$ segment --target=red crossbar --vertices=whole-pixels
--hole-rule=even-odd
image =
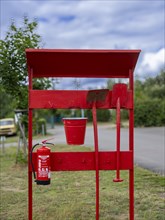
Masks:
[[[95,152],[51,152],[51,171],[79,171],[92,170],[96,170],[95,165]],[[116,151],[112,151],[110,152],[99,152],[99,170],[116,170],[116,165],[117,155]],[[120,170],[126,170],[133,169],[133,166],[132,151],[121,151],[120,154]],[[36,171],[37,162],[36,158],[36,154],[34,151],[33,156],[33,161],[35,169]]]
[[[86,91],[87,90],[81,90],[77,91],[73,90],[67,91],[69,90],[30,90],[29,95],[30,99],[29,101],[30,109],[36,108],[43,109],[52,109],[50,108],[57,109],[64,109],[73,108],[90,109],[92,108],[91,104],[87,103],[87,95],[90,90]],[[114,105],[112,97],[112,91],[109,91],[109,93],[103,105],[100,101],[100,104],[96,104],[96,108],[106,109],[115,108],[116,108],[116,104]],[[132,91],[128,89],[126,98],[124,97],[126,100],[122,106],[121,104],[121,108],[131,109],[132,107]]]

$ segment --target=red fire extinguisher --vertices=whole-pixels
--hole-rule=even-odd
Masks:
[[[50,173],[51,169],[50,164],[50,157],[51,153],[50,148],[49,148],[45,145],[55,145],[51,143],[46,142],[48,141],[46,140],[42,141],[42,144],[35,144],[32,148],[30,155],[30,159],[32,167],[32,169],[34,176],[35,181],[37,184],[38,185],[49,185],[50,183]],[[35,147],[39,145],[43,145],[41,147],[37,149],[37,163],[36,174],[35,172],[34,165],[32,159],[32,154]]]

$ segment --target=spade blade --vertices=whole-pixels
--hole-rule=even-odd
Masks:
[[[90,90],[87,95],[87,103],[92,105],[93,104],[95,103],[97,106],[104,105],[106,100],[107,95],[109,94],[109,90],[107,89],[102,89],[98,90]]]

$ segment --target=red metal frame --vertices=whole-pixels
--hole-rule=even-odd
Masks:
[[[28,170],[28,219],[32,220],[32,168],[30,164],[30,153],[32,146],[32,125],[33,109],[38,108],[44,109],[55,108],[75,108],[92,109],[93,115],[94,140],[95,146],[95,152],[51,152],[51,171],[65,171],[96,170],[96,220],[99,220],[99,170],[116,170],[117,175],[115,181],[120,182],[120,170],[129,170],[129,212],[130,220],[134,220],[134,133],[133,86],[133,73],[140,51],[141,50],[58,50],[36,49],[27,49],[26,52],[28,68],[29,84],[29,146],[28,151],[29,155]],[[103,104],[100,105],[95,103],[91,106],[87,101],[87,97],[88,91],[76,91],[77,95],[75,97],[75,91],[57,91],[33,90],[32,83],[33,79],[38,77],[71,77],[114,78],[129,78],[129,89],[121,89],[122,85],[118,85],[111,91],[110,91]],[[96,111],[98,108],[107,109],[113,108],[117,110],[117,147],[116,151],[106,152],[99,152],[97,124]],[[120,151],[120,108],[126,108],[129,112],[129,151]],[[33,160],[35,171],[36,169],[36,153],[33,153]]]
[[[33,113],[31,108],[27,109],[29,110],[28,114],[29,118],[28,135],[28,219],[31,220],[32,220],[32,192],[33,194],[32,187],[32,174],[30,160],[30,152],[32,148],[32,119]],[[29,91],[32,90],[33,86],[32,88],[33,70],[30,66],[28,66],[28,70],[29,84]],[[29,97],[29,104],[30,102],[30,95]]]

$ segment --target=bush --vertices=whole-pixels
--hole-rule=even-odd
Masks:
[[[44,135],[48,134],[47,133],[46,124],[46,120],[43,118],[39,118],[36,123],[36,133],[38,134],[42,134],[44,132]],[[44,128],[44,131],[43,130]]]
[[[26,156],[22,153],[24,152],[19,151],[16,158],[16,162],[17,164],[24,165],[28,163],[28,159],[26,154]]]
[[[129,119],[129,111],[126,109],[121,109],[121,120],[124,120],[125,121]]]
[[[145,127],[154,126],[163,126],[165,123],[165,101],[155,100],[149,100],[145,101],[140,101],[136,102],[135,100],[135,111],[134,118],[135,126],[147,126]]]
[[[97,112],[97,121],[104,122],[106,122],[110,120],[110,118],[111,114],[109,110],[105,109],[104,110],[102,109],[98,109]],[[92,110],[87,110],[86,113],[88,120],[88,121],[92,121],[93,120],[92,115]]]
[[[46,119],[43,118],[33,117],[33,122],[32,120],[33,126],[32,124],[33,131],[33,135],[43,134],[41,133],[43,133],[42,126],[44,126],[44,132],[45,136],[47,134],[46,123]],[[25,136],[28,136],[28,117],[27,115],[23,115],[21,119],[21,122],[24,128],[25,132]]]

